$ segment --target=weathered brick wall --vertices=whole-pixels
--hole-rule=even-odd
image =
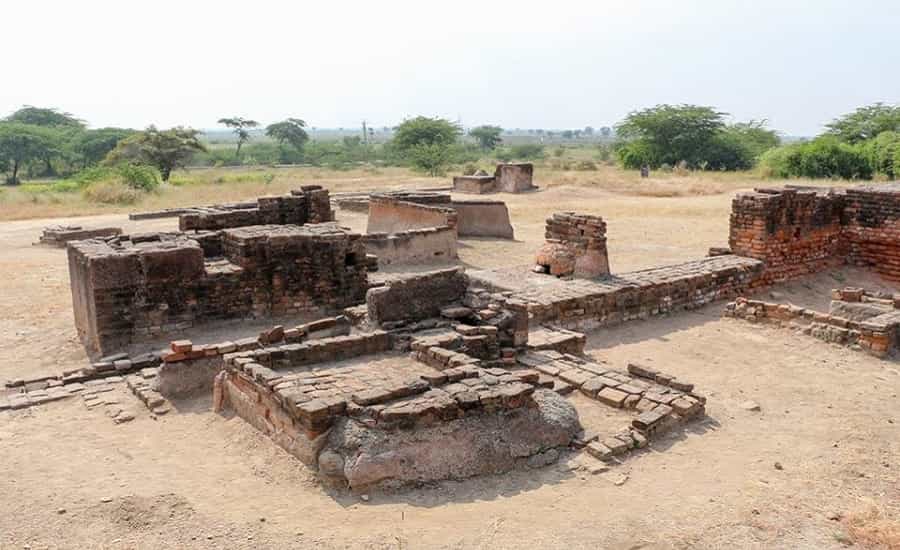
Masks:
[[[732,203],[729,243],[733,254],[760,259],[766,263],[765,278],[770,283],[789,279],[815,272],[828,266],[843,263],[846,252],[846,242],[842,237],[842,217],[844,202],[843,195],[819,192],[812,190],[781,189],[777,190],[761,190],[737,195]]]
[[[845,201],[846,205],[845,217],[847,221],[845,233],[849,248],[848,262],[856,265],[870,267],[885,278],[900,282],[900,183],[870,186],[847,189]]]
[[[422,274],[392,281],[385,286],[370,289],[366,295],[369,321],[379,326],[383,323],[408,322],[440,316],[442,309],[451,304],[461,301],[465,294],[468,281],[461,267]]]
[[[493,193],[497,191],[496,177],[492,176],[480,176],[472,175],[470,176],[455,176],[453,179],[453,190],[458,193],[481,194]]]
[[[362,236],[367,253],[377,256],[378,264],[382,266],[394,264],[419,264],[440,261],[449,261],[457,258],[457,234],[455,230],[448,226],[409,230],[392,234],[384,233],[370,233]]]
[[[183,231],[192,230],[214,230],[255,225],[277,224],[282,225],[287,224],[302,225],[308,223],[322,223],[335,220],[330,206],[329,191],[317,185],[309,185],[293,191],[288,195],[258,198],[255,208],[234,208],[229,205],[198,207],[192,212],[181,214],[179,218],[179,229]]]
[[[358,235],[348,233],[332,223],[301,226],[285,225],[244,227],[211,232],[137,235],[104,240],[79,241],[69,247],[70,278],[76,327],[83,342],[91,354],[105,354],[160,335],[210,321],[336,310],[363,302],[367,285],[364,244]],[[210,257],[207,252],[220,252],[222,257]]]
[[[503,164],[498,164],[495,171],[496,187],[498,191],[511,193],[515,193],[532,190],[536,187],[533,184],[533,165],[530,163],[507,163]]]
[[[446,226],[456,230],[457,224],[457,215],[456,211],[446,206],[437,206],[399,199],[393,196],[380,194],[371,196],[369,203],[369,211],[367,227],[367,233],[396,233],[410,230]],[[434,203],[449,205],[449,196],[446,196],[446,202],[438,202],[437,198],[443,200],[443,196],[437,195]],[[414,197],[418,200],[423,200],[422,197]],[[424,195],[428,201],[433,199]]]
[[[488,237],[510,239],[514,239],[514,232],[506,204],[500,201],[482,200],[467,200],[463,201],[452,201],[449,206],[456,211],[458,216],[457,230],[459,237]]]
[[[698,308],[717,300],[736,297],[762,284],[763,263],[755,259],[730,255],[704,259],[671,266],[618,274],[592,280],[581,279],[561,280],[534,273],[523,267],[508,269],[469,272],[468,276],[474,285],[506,294],[506,306],[522,304],[527,308],[532,329],[544,323],[582,332],[631,320],[648,318],[655,315]]]
[[[68,242],[87,239],[112,237],[122,233],[121,228],[113,227],[87,228],[77,225],[58,225],[56,226],[49,226],[44,229],[39,239],[39,243],[60,247],[65,247]]]
[[[547,242],[537,253],[536,264],[545,272],[558,276],[574,275],[578,277],[590,278],[610,274],[606,242],[606,225],[602,217],[571,212],[554,213],[554,215],[546,220],[545,238]]]

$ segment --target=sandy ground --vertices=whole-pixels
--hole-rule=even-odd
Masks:
[[[580,468],[577,454],[549,468],[440,484],[397,495],[373,494],[368,498],[326,491],[293,459],[240,419],[210,413],[208,398],[176,404],[178,412],[155,420],[136,407],[137,419],[121,426],[75,399],[0,415],[0,548],[546,548],[841,548],[850,542],[847,519],[874,506],[889,515],[900,511],[900,366],[786,331],[720,318],[721,304],[695,312],[626,325],[589,336],[588,351],[597,359],[622,368],[627,361],[642,361],[693,382],[709,398],[707,419],[596,476]],[[708,247],[725,244],[730,194],[690,198],[636,198],[564,186],[536,194],[498,197],[508,201],[518,241],[466,240],[459,254],[466,265],[480,267],[525,263],[543,238],[543,219],[555,210],[574,209],[596,212],[608,219],[610,257],[615,272],[698,258]],[[0,272],[5,284],[0,299],[0,380],[83,365],[86,359],[73,329],[64,250],[30,246],[47,220],[0,223]],[[774,289],[780,300],[822,305],[828,287],[862,281],[869,287],[891,287],[851,269]],[[83,225],[122,224],[127,231],[174,228],[174,219],[129,224],[122,216],[77,219]],[[749,399],[760,404],[759,412],[740,406]],[[360,220],[341,216],[350,226]]]

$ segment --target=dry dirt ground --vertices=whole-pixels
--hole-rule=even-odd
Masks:
[[[900,365],[781,330],[720,318],[721,304],[694,312],[625,325],[589,335],[589,354],[620,368],[628,361],[642,361],[693,382],[708,398],[708,418],[597,475],[579,467],[583,457],[569,455],[559,465],[505,475],[442,483],[399,494],[352,495],[323,490],[297,462],[239,418],[212,414],[207,397],[176,404],[178,412],[154,420],[122,391],[123,405],[135,408],[136,420],[119,425],[76,399],[0,414],[0,548],[549,548],[830,548],[900,541],[896,523],[900,498]],[[528,262],[543,237],[543,219],[554,211],[570,209],[599,213],[607,218],[611,264],[615,272],[699,258],[709,246],[725,245],[730,195],[645,199],[574,187],[558,187],[534,194],[496,196],[508,201],[518,241],[465,240],[460,251],[462,263],[477,268]],[[0,380],[83,365],[86,359],[74,332],[64,250],[31,246],[48,219],[0,223],[0,310]],[[772,290],[780,301],[822,306],[829,287],[859,282],[872,289],[892,287],[859,271],[843,270]],[[77,219],[83,225],[115,224],[129,231],[173,228],[173,219],[131,224],[122,215]],[[359,227],[362,216],[340,215],[348,225]],[[760,404],[758,412],[745,409],[748,399]]]

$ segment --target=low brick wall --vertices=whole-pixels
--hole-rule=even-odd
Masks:
[[[363,239],[367,253],[377,256],[378,264],[382,266],[394,264],[421,264],[439,261],[449,261],[457,258],[457,231],[448,226],[410,230],[392,234],[384,233],[372,233],[364,235]]]
[[[530,163],[507,163],[503,164],[498,164],[495,171],[496,187],[498,191],[512,193],[516,193],[533,190],[535,187],[533,184],[533,165]]]
[[[292,191],[288,195],[257,198],[255,206],[248,208],[246,204],[232,205],[217,205],[193,208],[192,211],[179,215],[179,229],[183,231],[194,230],[217,230],[238,227],[272,224],[283,225],[287,224],[300,225],[308,223],[321,223],[333,221],[334,217],[330,206],[329,191],[317,185],[308,185]]]
[[[402,200],[390,196],[372,195],[369,201],[369,212],[367,228],[367,233],[396,233],[411,230],[438,227],[450,227],[455,230],[457,226],[457,214],[455,210],[444,206],[435,206]]]
[[[610,270],[606,242],[606,224],[600,216],[589,215],[572,212],[558,212],[546,220],[545,238],[547,243],[536,254],[536,269],[557,276],[573,275],[577,277],[592,278],[609,274]]]
[[[676,265],[614,275],[594,280],[579,279],[563,280],[533,273],[526,267],[469,273],[473,284],[489,289],[508,292],[507,304],[526,306],[532,327],[548,324],[582,332],[631,320],[644,319],[657,315],[698,308],[715,301],[739,296],[762,284],[763,263],[759,260],[734,256],[720,256]]]
[[[39,243],[62,248],[66,247],[68,242],[96,238],[102,238],[113,237],[122,233],[121,228],[112,227],[90,228],[86,228],[76,225],[58,226],[49,226],[44,229],[39,239]]]
[[[457,212],[457,229],[459,237],[487,237],[509,239],[514,239],[514,231],[510,221],[509,213],[506,204],[500,201],[473,200],[453,201],[449,206]]]
[[[846,254],[846,244],[842,237],[842,224],[843,198],[839,195],[816,191],[791,189],[767,190],[762,189],[752,193],[740,193],[732,202],[731,224],[729,244],[734,254],[760,259],[765,262],[765,279],[770,283],[781,281],[816,272],[828,266],[842,263]]]
[[[479,194],[484,194],[493,193],[497,191],[496,177],[492,176],[476,176],[455,176],[453,179],[453,191],[458,193]]]
[[[895,183],[851,188],[846,191],[846,208],[845,215],[847,222],[845,233],[849,246],[848,261],[854,265],[870,267],[884,278],[894,281],[900,281],[900,183]]]
[[[117,351],[134,342],[146,341],[161,335],[210,321],[333,311],[361,303],[368,287],[365,249],[359,235],[349,233],[333,224],[315,224],[302,226],[283,225],[242,227],[214,232],[168,233],[122,236],[106,240],[77,241],[68,246],[69,268],[76,328],[89,354],[102,355]]]
[[[461,301],[467,289],[467,279],[462,268],[445,269],[392,281],[385,286],[371,289],[367,292],[366,299],[369,320],[374,324],[408,322],[440,316],[441,310],[452,303]]]
[[[724,316],[747,320],[752,322],[771,323],[790,328],[825,341],[860,349],[879,357],[883,357],[893,354],[896,350],[900,325],[900,311],[894,311],[860,321],[856,321],[791,305],[740,298],[726,305]]]

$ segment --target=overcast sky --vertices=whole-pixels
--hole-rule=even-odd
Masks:
[[[4,3],[0,45],[3,61],[0,82],[0,115],[26,104],[57,107],[81,117],[92,126],[188,125],[212,129],[220,117],[239,115],[265,123],[296,116],[317,127],[357,127],[363,118],[376,127],[395,124],[407,116],[424,115],[460,118],[466,126],[489,123],[509,128],[577,128],[612,125],[632,110],[660,103],[692,103],[716,106],[738,120],[768,118],[772,127],[792,135],[814,135],[832,118],[873,101],[900,103],[900,0],[650,0],[514,2],[456,0],[447,2],[415,1],[134,0],[100,1],[10,0]]]

